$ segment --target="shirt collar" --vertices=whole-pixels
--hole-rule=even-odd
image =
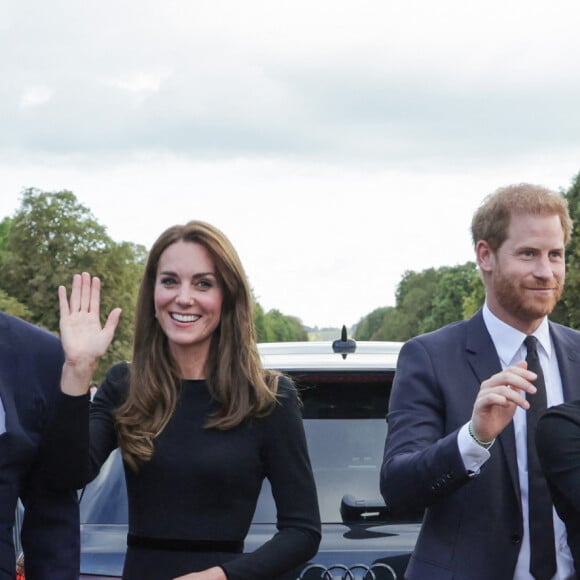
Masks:
[[[523,342],[527,335],[504,322],[492,313],[486,302],[483,307],[483,318],[487,329],[491,337],[499,357],[504,367],[510,365],[522,347]],[[551,357],[551,344],[548,320],[546,315],[533,334],[537,339],[549,358]]]

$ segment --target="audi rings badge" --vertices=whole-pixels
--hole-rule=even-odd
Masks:
[[[397,580],[397,575],[394,569],[389,565],[382,563],[376,563],[369,567],[363,564],[357,564],[349,567],[341,564],[335,564],[327,567],[319,564],[313,564],[305,567],[298,578],[298,580]]]

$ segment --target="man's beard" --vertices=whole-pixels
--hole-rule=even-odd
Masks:
[[[554,278],[543,283],[539,281],[534,282],[530,285],[522,287],[521,282],[515,283],[508,277],[496,271],[496,275],[493,281],[493,286],[497,302],[500,304],[502,308],[520,320],[531,321],[537,320],[551,313],[561,296],[563,288],[563,285]],[[535,296],[529,291],[535,289],[553,289],[552,294],[548,296]]]

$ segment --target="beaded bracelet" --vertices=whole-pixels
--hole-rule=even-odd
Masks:
[[[489,449],[493,444],[495,442],[495,438],[490,441],[483,441],[476,436],[473,431],[471,421],[470,421],[468,425],[468,432],[471,437],[477,444],[485,449]]]

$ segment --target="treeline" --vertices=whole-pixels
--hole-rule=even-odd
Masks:
[[[98,369],[98,377],[112,364],[121,360],[129,360],[132,355],[133,325],[138,289],[148,249],[141,245],[128,242],[117,242],[111,239],[104,226],[97,221],[89,209],[80,203],[71,191],[47,192],[32,188],[23,191],[20,206],[13,216],[4,218],[0,223],[0,310],[22,318],[58,334],[59,316],[57,288],[63,284],[69,287],[73,273],[87,271],[101,278],[103,285],[101,313],[108,313],[114,306],[120,306],[124,311],[113,343]],[[308,340],[307,334],[298,318],[284,315],[277,310],[266,311],[255,301],[254,311],[258,340],[266,342]]]
[[[359,340],[386,340],[403,341],[419,334],[431,331],[451,322],[471,317],[484,303],[484,289],[475,260],[464,264],[452,267],[445,266],[437,269],[431,268],[419,272],[409,271],[405,272],[397,289],[395,306],[378,308],[360,320],[356,327],[354,337]],[[572,219],[575,225],[575,232],[566,252],[567,271],[565,288],[562,298],[550,318],[573,328],[580,329],[580,172],[573,180],[569,189],[560,192],[567,198]]]
[[[144,246],[128,242],[116,242],[109,237],[105,227],[98,222],[87,207],[79,203],[71,191],[47,192],[32,188],[23,191],[20,207],[12,217],[5,217],[0,223],[0,309],[57,333],[59,316],[56,288],[62,284],[69,286],[73,272],[89,271],[103,280],[102,312],[107,313],[115,306],[120,306],[124,311],[114,341],[98,370],[99,377],[114,362],[131,359],[135,307],[139,283],[148,251]],[[361,340],[404,340],[474,314],[483,303],[484,289],[475,262],[471,261],[461,265],[427,269],[420,272],[406,271],[397,288],[395,306],[380,307],[362,318],[354,327],[354,338]],[[580,330],[580,172],[568,189],[560,192],[568,199],[571,214],[576,229],[566,253],[567,272],[565,289],[562,298],[551,316],[552,320]],[[299,318],[285,315],[274,309],[267,312],[255,300],[254,316],[259,342],[308,340],[308,334]]]

